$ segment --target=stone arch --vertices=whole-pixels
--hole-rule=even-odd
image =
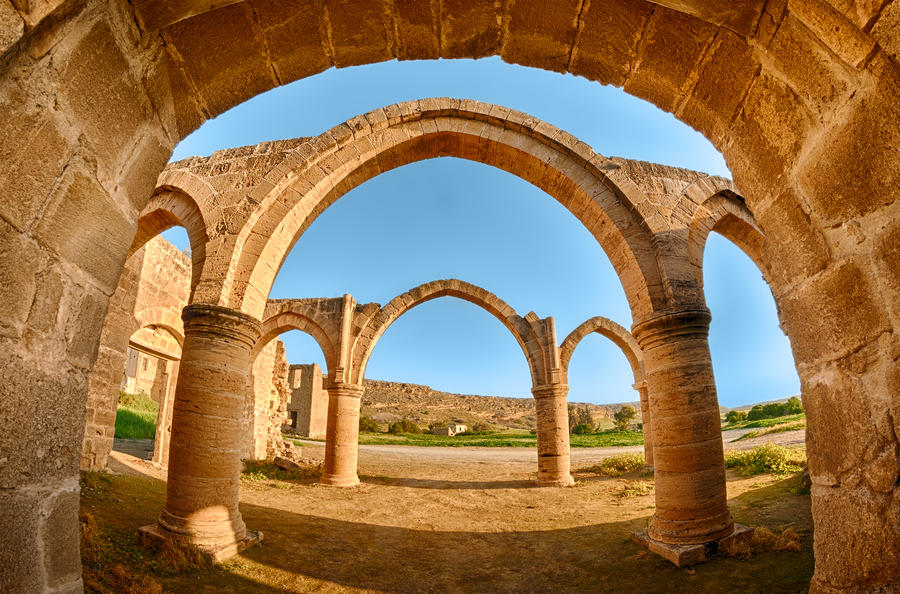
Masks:
[[[893,460],[898,435],[889,422],[893,375],[885,381],[884,369],[894,369],[889,337],[898,323],[896,183],[900,78],[895,3],[731,3],[670,0],[618,3],[613,10],[601,3],[452,2],[427,4],[334,3],[290,12],[282,4],[217,1],[172,13],[149,2],[123,7],[95,2],[68,4],[52,2],[15,3],[12,24],[3,42],[5,87],[4,118],[11,130],[0,143],[11,167],[3,172],[7,197],[2,218],[11,248],[4,251],[3,265],[16,272],[3,325],[8,384],[3,395],[15,409],[41,416],[35,377],[67,395],[74,418],[84,392],[81,370],[91,367],[100,327],[86,320],[102,315],[134,231],[133,205],[140,209],[145,198],[138,191],[129,205],[131,187],[150,191],[174,143],[209,118],[265,90],[330,68],[398,59],[473,58],[499,54],[507,62],[565,72],[625,88],[698,129],[722,150],[766,237],[767,254],[783,324],[817,408],[809,410],[810,462],[817,527],[815,588],[875,587],[898,581],[900,541],[888,520],[895,475],[879,471]],[[86,321],[23,339],[36,284],[41,292],[62,277]],[[60,486],[73,480],[73,465],[22,455],[41,472],[12,474],[16,490],[29,494],[28,517],[38,518]],[[13,579],[38,575],[37,582],[74,583],[81,572],[44,560],[40,539],[13,538],[28,559]],[[43,444],[36,451],[74,451],[73,431],[43,435],[37,422],[24,438]],[[69,346],[58,367],[48,372],[32,363],[61,343]],[[839,424],[841,405],[859,407],[862,424]],[[18,275],[22,261],[34,262],[38,252],[58,255]],[[24,156],[47,147],[46,157],[20,168]],[[846,522],[841,510],[863,509],[861,522]],[[50,233],[29,234],[31,220],[49,227]],[[67,533],[77,534],[75,514],[68,513]],[[40,534],[38,520],[28,520],[28,534]],[[33,476],[41,476],[39,495],[32,495]],[[45,17],[62,26],[41,26]],[[89,282],[70,277],[79,270]],[[872,357],[857,361],[862,348]],[[220,52],[208,51],[221,38]],[[864,467],[867,481],[856,480]]]
[[[171,334],[182,348],[184,344],[184,329],[182,319],[170,308],[161,307],[157,308],[143,308],[135,312],[136,329],[151,327],[161,327]]]
[[[362,384],[367,363],[379,339],[391,324],[409,310],[428,301],[447,296],[463,300],[482,308],[495,317],[510,331],[523,351],[535,386],[547,383],[547,349],[535,326],[543,322],[534,313],[525,318],[520,317],[511,307],[491,292],[469,283],[453,279],[428,282],[397,296],[372,316],[361,330],[352,351],[353,367],[351,383]]]
[[[718,232],[740,248],[757,266],[768,282],[768,268],[765,258],[764,237],[753,216],[742,197],[731,191],[724,190],[714,194],[704,201],[694,212],[690,222],[688,242],[688,259],[699,287],[703,286],[703,257],[707,239],[711,231]]]
[[[167,185],[161,185],[147,204],[138,219],[138,227],[128,254],[129,258],[154,237],[174,226],[182,226],[186,231],[189,239],[191,251],[191,282],[192,294],[200,280],[206,259],[206,248],[210,238],[208,223],[200,204],[190,194]]]
[[[453,156],[492,165],[518,176],[547,192],[572,212],[596,238],[616,269],[636,318],[664,306],[665,297],[651,236],[634,206],[644,200],[639,190],[624,177],[613,175],[619,167],[568,134],[530,116],[504,107],[467,100],[440,98],[401,103],[358,116],[301,145],[274,169],[249,193],[248,200],[256,206],[234,241],[234,252],[227,276],[222,283],[231,306],[256,316],[263,310],[272,283],[289,251],[312,221],[339,197],[365,181],[388,170],[417,161],[444,156]]]
[[[299,330],[311,336],[316,342],[322,351],[326,364],[327,372],[330,376],[336,367],[338,359],[338,351],[335,340],[334,330],[328,323],[322,324],[307,312],[291,309],[272,314],[263,321],[260,337],[251,353],[251,364],[261,349],[269,342],[281,334],[291,330]]]
[[[574,351],[583,338],[592,333],[597,333],[609,339],[623,352],[631,367],[636,385],[644,381],[643,353],[633,335],[623,327],[608,318],[597,316],[586,321],[580,325],[569,334],[560,346],[560,369],[566,374]]]

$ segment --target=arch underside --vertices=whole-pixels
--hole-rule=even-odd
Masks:
[[[379,339],[388,328],[405,313],[419,305],[443,297],[453,297],[473,304],[487,311],[505,326],[516,340],[522,350],[529,368],[533,384],[538,386],[544,379],[545,354],[541,341],[527,321],[516,314],[512,308],[493,294],[486,290],[466,282],[452,279],[423,284],[394,298],[373,316],[369,324],[363,328],[359,339],[353,348],[354,374],[352,378],[355,383],[362,383],[368,361]]]
[[[522,178],[554,197],[580,220],[599,242],[619,275],[633,311],[640,317],[663,305],[665,297],[650,235],[623,191],[606,177],[598,167],[607,162],[583,144],[571,139],[572,149],[546,137],[536,138],[501,121],[497,123],[485,121],[486,114],[460,112],[454,115],[415,120],[365,135],[297,170],[269,181],[276,187],[260,200],[260,206],[237,239],[236,256],[230,269],[234,280],[223,284],[231,287],[230,303],[253,315],[261,310],[276,275],[291,248],[315,218],[342,195],[378,174],[417,161],[444,156],[452,156],[492,165]],[[551,129],[563,141],[565,133]]]
[[[293,330],[304,332],[313,338],[321,350],[326,364],[326,375],[331,377],[337,365],[338,352],[332,338],[333,332],[324,328],[311,317],[302,313],[288,310],[274,314],[263,321],[260,337],[251,352],[251,362],[255,360],[257,356],[266,345],[283,333]]]
[[[631,366],[635,384],[642,382],[644,378],[643,354],[639,345],[630,332],[618,324],[607,318],[598,316],[585,321],[570,333],[560,346],[560,366],[564,373],[568,372],[569,364],[576,348],[583,338],[592,333],[597,333],[607,338],[615,344],[623,353]]]

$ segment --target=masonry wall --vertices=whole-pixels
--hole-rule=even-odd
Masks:
[[[253,365],[252,376],[252,385],[248,395],[242,428],[243,436],[242,458],[256,460],[269,458],[281,454],[284,448],[280,429],[287,421],[287,404],[291,393],[288,382],[288,363],[286,358],[284,344],[279,340],[272,340],[262,349]]]
[[[290,365],[289,382],[291,389],[291,397],[288,407],[288,413],[296,413],[295,432],[300,435],[317,439],[325,438],[327,418],[328,398],[327,392],[323,387],[321,370],[317,364],[307,364],[303,365]]]

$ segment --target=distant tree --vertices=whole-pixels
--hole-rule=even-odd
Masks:
[[[389,424],[388,433],[393,434],[401,434],[405,433],[412,434],[418,434],[422,431],[416,423],[408,419],[404,418],[396,422]]]
[[[751,421],[760,419],[765,418],[765,414],[764,409],[762,405],[754,405],[748,413],[747,419]]]
[[[575,425],[572,429],[572,434],[579,435],[592,434],[594,429],[592,424],[588,423],[580,423]]]
[[[626,431],[637,416],[637,412],[633,407],[626,405],[619,408],[621,409],[614,414],[614,423],[618,431]]]
[[[429,429],[430,430],[447,427],[448,425],[447,421],[435,421],[431,423],[430,423],[428,427]]]
[[[593,426],[593,418],[589,406],[578,406],[576,412],[576,425],[585,425]]]
[[[785,404],[785,414],[797,414],[803,412],[803,408],[800,399],[795,396],[790,398]]]
[[[747,413],[743,411],[731,410],[726,414],[725,419],[728,424],[740,422],[747,419]]]
[[[380,428],[377,422],[370,416],[361,416],[359,420],[359,431],[369,433],[376,433],[380,431]]]

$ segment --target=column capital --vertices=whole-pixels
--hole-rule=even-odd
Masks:
[[[345,396],[361,398],[365,391],[365,386],[358,384],[339,382],[331,382],[326,386],[326,390],[331,394],[333,393]]]
[[[667,342],[696,338],[707,339],[711,317],[709,310],[703,306],[693,306],[683,309],[667,310],[656,312],[634,323],[632,327],[632,333],[642,350],[646,350]]]
[[[223,306],[208,304],[189,304],[181,311],[186,335],[213,334],[225,337],[232,340],[245,343],[251,349],[259,338],[261,331],[261,325],[260,321],[245,313]]]
[[[560,383],[549,384],[534,386],[531,391],[535,399],[547,398],[553,398],[566,397],[569,390],[568,384]]]

